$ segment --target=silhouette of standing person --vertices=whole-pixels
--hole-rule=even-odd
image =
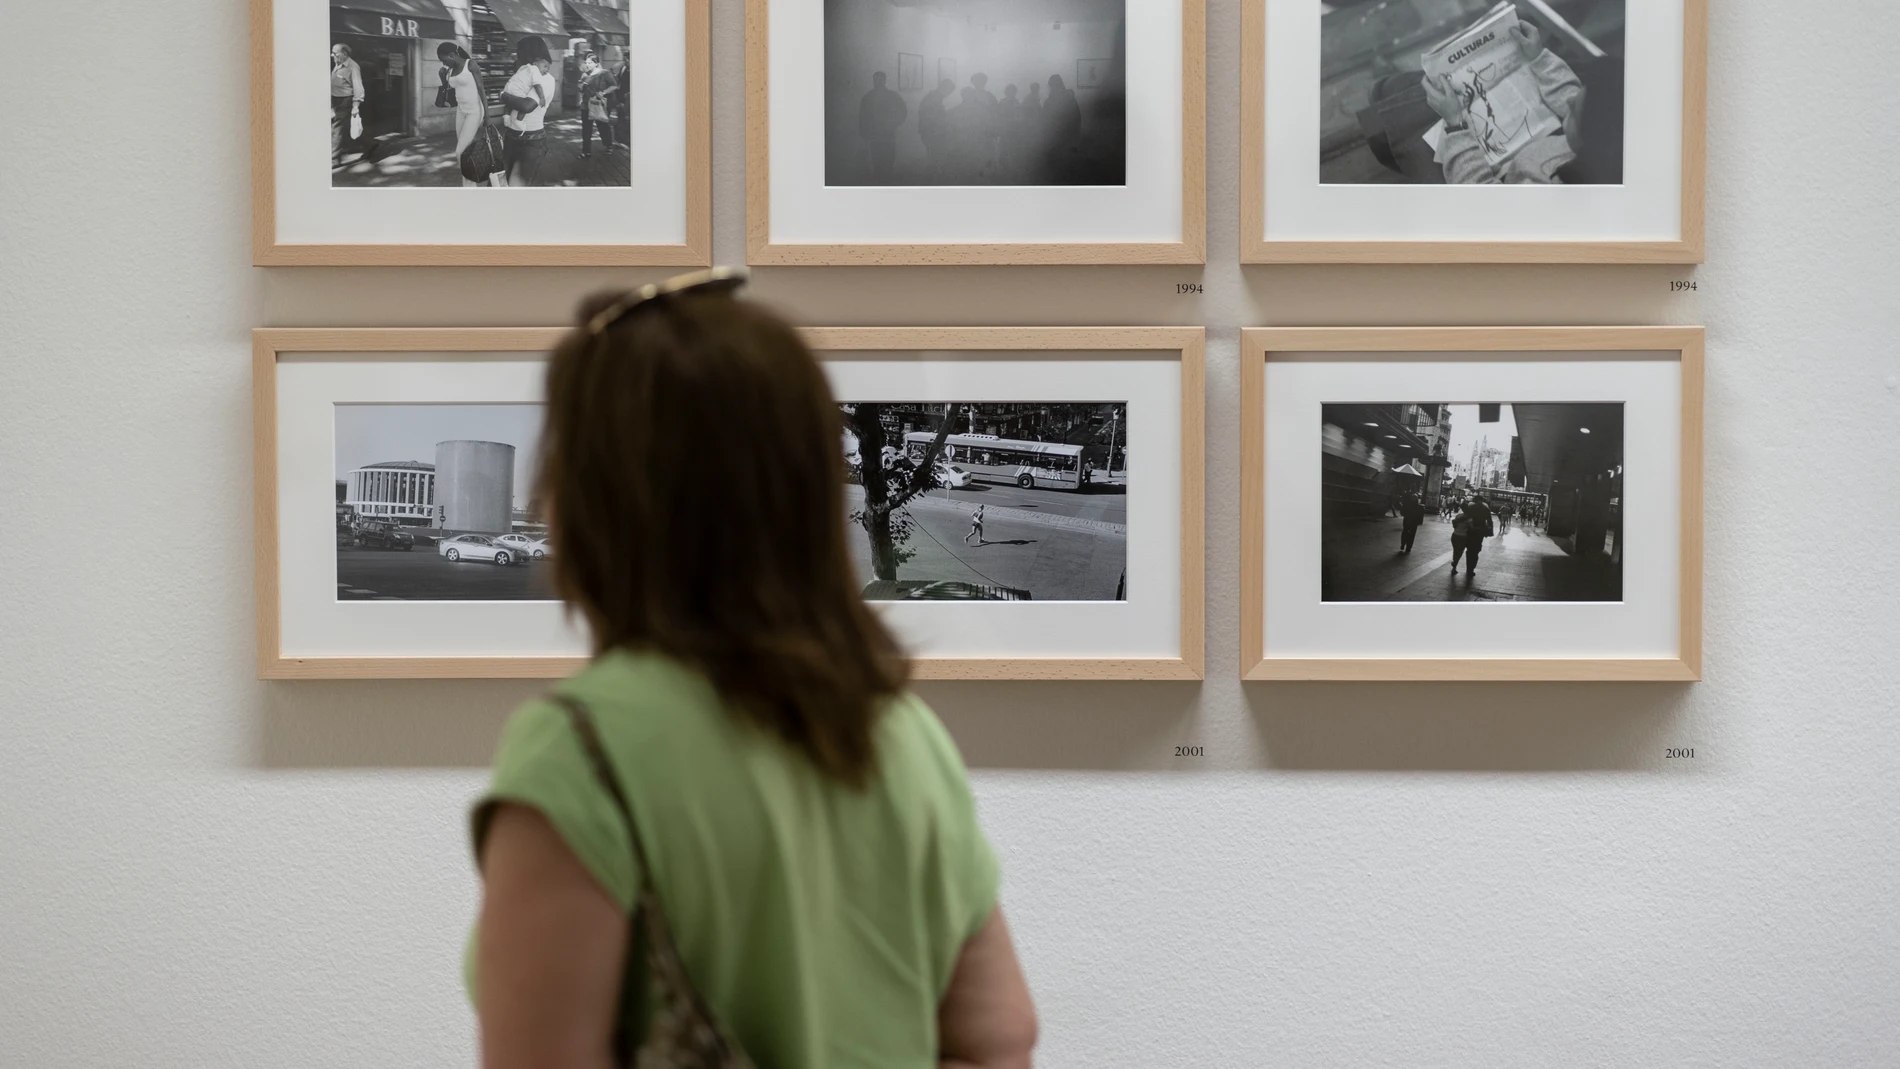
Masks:
[[[1031,82],[1023,105],[1019,131],[1018,166],[1024,172],[1023,179],[1032,184],[1041,181],[1044,137],[1044,107],[1043,88],[1041,82]]]
[[[958,104],[952,113],[952,126],[957,142],[956,154],[960,167],[960,181],[971,182],[978,180],[994,161],[994,112],[997,102],[995,97],[986,90],[987,76],[980,72],[972,75],[968,86],[960,92]]]
[[[908,108],[900,95],[886,87],[886,73],[879,70],[872,75],[872,87],[861,99],[858,124],[860,137],[867,143],[869,159],[869,178],[874,183],[889,184],[893,176],[896,152],[896,132],[908,117]]]
[[[1014,84],[1009,84],[995,107],[998,168],[1005,180],[1013,176],[1018,166],[1023,109]]]
[[[948,123],[944,101],[955,89],[954,83],[945,78],[920,101],[917,121],[918,133],[926,154],[926,180],[933,180],[938,177],[945,162],[945,145]]]
[[[1051,75],[1048,80],[1049,90],[1044,112],[1047,143],[1048,170],[1052,176],[1067,174],[1075,162],[1074,157],[1081,139],[1082,118],[1079,103],[1074,92],[1066,88],[1060,75]]]

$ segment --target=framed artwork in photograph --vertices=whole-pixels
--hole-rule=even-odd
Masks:
[[[1058,4],[1014,4],[991,0],[747,0],[747,249],[751,264],[1065,264],[1201,263],[1205,260],[1204,101],[1204,0],[1065,0]],[[936,56],[935,83],[912,88],[891,57],[913,54]]]
[[[924,679],[1201,679],[1203,671],[1203,331],[1199,328],[810,328],[805,335],[824,363],[843,416],[848,537],[864,591],[915,658],[915,674]]]
[[[915,90],[920,92],[923,88],[923,57],[917,54],[899,53],[898,60],[898,84],[896,88],[901,92]]]
[[[1703,249],[1707,0],[1243,0],[1241,246],[1245,263],[1700,263]]]
[[[253,254],[256,265],[703,265],[710,262],[709,0],[251,0]],[[318,54],[326,56],[328,80],[312,74]]]
[[[1698,680],[1701,674],[1703,333],[1700,327],[1586,328],[1277,328],[1244,330],[1242,346],[1242,669],[1248,680]]]
[[[260,678],[562,677],[579,668],[590,651],[586,636],[565,614],[551,586],[545,525],[530,494],[541,422],[545,354],[563,332],[551,329],[266,329],[254,331],[255,513],[258,665]]]

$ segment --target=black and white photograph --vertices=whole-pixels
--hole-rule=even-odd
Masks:
[[[340,404],[335,406],[335,528],[336,598],[342,601],[556,601],[547,565],[552,553],[544,521],[531,495],[544,407],[537,404]]]
[[[1327,404],[1322,406],[1321,597],[1326,602],[1399,602],[1468,601],[1611,602],[1623,600],[1623,547],[1624,410],[1619,403],[1433,403]]]
[[[630,0],[330,0],[329,117],[331,184],[336,187],[416,188],[421,187],[513,188],[579,186],[630,187],[632,171],[630,108],[638,94],[639,73],[629,63]]]
[[[1100,186],[1124,185],[1126,170],[1125,96],[1126,86],[1125,0],[824,0],[825,140],[827,186]]]
[[[842,402],[850,545],[867,600],[1123,601],[1127,599],[1127,461],[1129,440],[1126,402]]]
[[[1324,184],[1532,184],[1615,185],[1623,182],[1625,104],[1624,43],[1625,0],[1321,0],[1320,179]]]

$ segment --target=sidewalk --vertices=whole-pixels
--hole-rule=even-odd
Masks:
[[[360,147],[345,151],[342,163],[333,169],[332,185],[338,187],[459,187],[462,180],[454,150],[455,136],[450,132],[426,137],[393,135],[378,140],[364,152]],[[624,148],[607,154],[596,137],[590,158],[579,158],[581,139],[579,118],[561,118],[546,123],[548,148],[541,170],[542,186],[631,186],[630,155]]]
[[[1462,560],[1455,574],[1451,566],[1451,522],[1430,515],[1419,529],[1412,554],[1398,553],[1403,522],[1396,517],[1367,520],[1336,520],[1327,522],[1322,547],[1322,601],[1460,601],[1483,600],[1613,601],[1621,599],[1621,566],[1587,562],[1572,556],[1540,530],[1516,527],[1484,541],[1475,577],[1466,579]]]
[[[968,541],[970,507],[915,499],[906,507],[916,527],[907,546],[916,555],[898,569],[897,579],[953,580],[1027,590],[1038,601],[1080,601],[1115,600],[1126,566],[1125,527],[1103,521],[995,507],[987,508],[982,542]],[[860,524],[848,524],[847,539],[860,580],[868,584],[873,579],[868,538]],[[862,508],[862,487],[846,486],[847,512]]]

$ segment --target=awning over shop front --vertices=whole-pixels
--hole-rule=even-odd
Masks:
[[[577,16],[596,33],[616,36],[624,39],[630,35],[630,29],[621,12],[600,5],[572,0],[566,0],[566,8]]]
[[[458,35],[454,19],[441,0],[333,0],[330,7],[332,32],[392,38],[426,38],[453,39]]]
[[[508,33],[518,35],[530,34],[562,39],[566,38],[565,30],[560,19],[554,15],[538,0],[486,0],[486,6],[496,19]]]

